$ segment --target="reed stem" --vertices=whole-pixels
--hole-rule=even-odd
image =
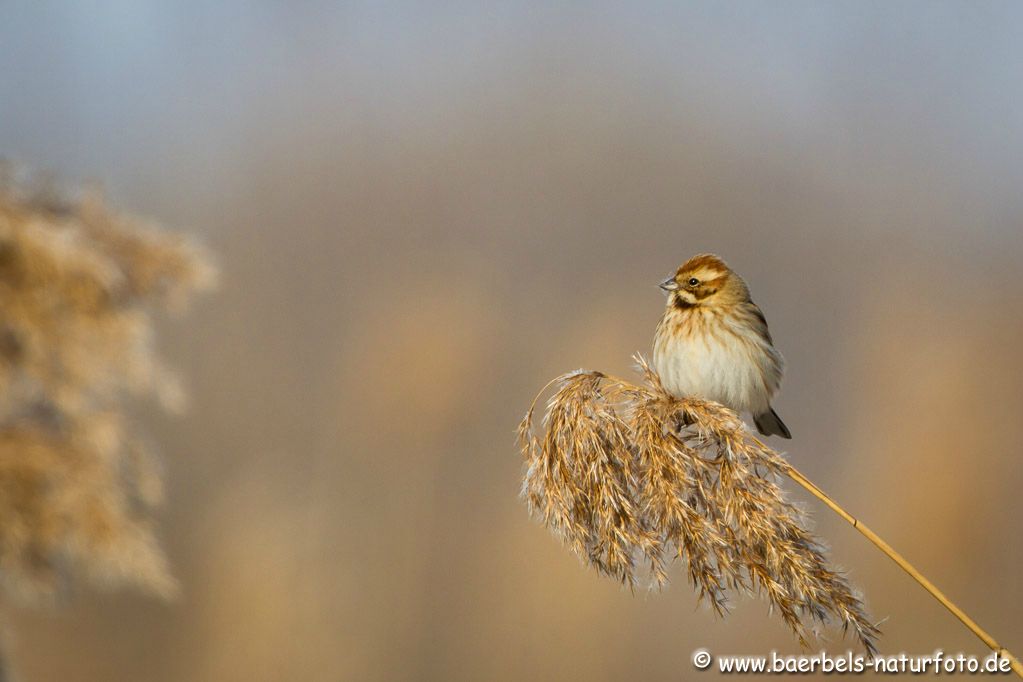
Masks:
[[[1010,661],[1012,670],[1023,679],[1023,666],[1017,658],[982,628],[928,579],[924,576],[899,553],[867,526],[849,513],[834,500],[794,467],[788,465],[786,473],[793,480],[820,500],[851,525],[890,558],[947,609],[989,648]]]

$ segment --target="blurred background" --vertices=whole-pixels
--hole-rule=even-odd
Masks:
[[[170,603],[130,592],[80,592],[56,610],[5,609],[8,656],[23,680],[677,680],[691,677],[694,648],[725,654],[799,651],[788,632],[762,601],[740,600],[725,621],[698,607],[681,571],[664,593],[633,595],[586,569],[528,514],[518,496],[522,467],[513,432],[535,391],[556,374],[581,366],[628,374],[633,351],[647,352],[664,301],[655,284],[695,252],[715,251],[747,278],[790,365],[777,407],[796,437],[780,445],[799,468],[885,537],[1011,650],[1023,651],[1023,495],[1019,416],[1023,410],[1023,281],[1023,5],[1007,2],[406,3],[134,2],[90,4],[5,3],[0,12],[0,155],[68,179],[99,181],[116,205],[198,235],[218,255],[222,285],[183,321],[161,324],[161,347],[189,386],[191,409],[180,419],[143,409],[139,418],[163,454],[168,486],[160,533],[183,594]],[[794,489],[883,627],[882,652],[986,651],[974,637],[858,534],[800,490]],[[843,652],[850,642],[828,630],[823,647]]]

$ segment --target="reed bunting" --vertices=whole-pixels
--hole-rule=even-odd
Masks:
[[[654,366],[667,390],[677,397],[696,397],[715,401],[741,413],[751,412],[760,434],[791,438],[790,432],[769,403],[779,388],[784,368],[783,356],[775,349],[764,314],[751,299],[749,290],[744,280],[715,255],[703,254],[690,259],[659,286],[668,292],[666,309],[656,329],[653,357]]]

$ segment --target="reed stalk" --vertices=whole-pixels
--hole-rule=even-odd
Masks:
[[[949,611],[990,649],[1010,661],[1012,670],[1023,679],[1023,664],[1008,650],[951,600],[936,586],[890,545],[857,518],[852,515],[793,466],[788,465],[786,475],[809,492],[851,525],[894,562],[943,606]]]

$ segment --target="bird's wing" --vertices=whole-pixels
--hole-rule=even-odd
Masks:
[[[768,345],[773,346],[773,340],[769,330],[766,318],[760,308],[750,300],[747,304],[748,312],[754,317],[754,326],[758,334],[766,341]]]

